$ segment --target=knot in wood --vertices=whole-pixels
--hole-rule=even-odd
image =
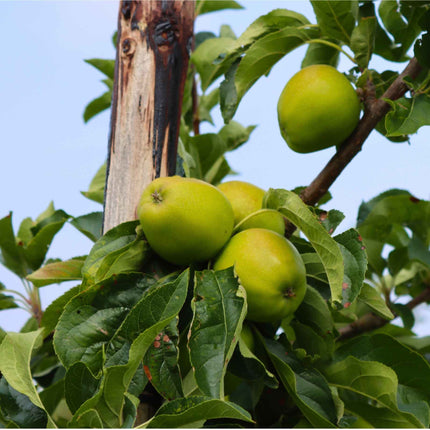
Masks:
[[[136,48],[136,42],[135,40],[130,38],[125,38],[127,39],[124,39],[121,45],[121,49],[123,54],[129,56],[133,55],[134,52]]]

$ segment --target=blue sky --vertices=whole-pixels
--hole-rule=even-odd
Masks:
[[[56,207],[76,216],[99,210],[101,206],[84,198],[79,191],[86,190],[91,179],[106,157],[110,113],[104,112],[85,125],[82,116],[85,104],[105,91],[101,74],[82,60],[90,58],[115,58],[111,37],[116,28],[118,5],[117,1],[0,1],[0,34],[2,58],[0,73],[0,129],[2,135],[0,181],[0,218],[12,210],[16,230],[24,217],[34,218],[53,201]],[[334,153],[332,148],[312,154],[296,154],[287,147],[279,132],[276,114],[276,106],[279,95],[289,78],[298,71],[304,51],[302,47],[279,62],[267,78],[262,78],[243,99],[235,118],[245,126],[253,124],[258,126],[248,143],[228,157],[230,164],[239,174],[238,179],[248,181],[266,189],[270,187],[289,189],[309,183],[324,166]],[[430,159],[429,130],[427,126],[411,138],[411,144],[393,144],[373,132],[363,149],[332,187],[333,200],[326,207],[340,209],[347,218],[340,226],[340,231],[353,227],[359,204],[390,188],[408,189],[419,198],[429,199],[428,170]],[[258,16],[276,8],[288,8],[302,13],[314,21],[312,10],[307,1],[269,0],[244,0],[246,10],[215,13],[200,17],[196,23],[196,31],[206,30],[218,33],[221,24],[229,24],[238,35]],[[67,225],[56,237],[47,256],[65,259],[88,253],[92,242]],[[21,309],[0,312],[0,326],[17,331],[28,316]],[[72,284],[46,286],[40,290],[44,307]],[[0,266],[0,279],[8,288],[21,289],[20,280]],[[404,66],[375,59],[371,66],[377,69],[401,70]],[[346,59],[342,59],[339,70],[346,71],[353,65]],[[222,125],[220,116],[216,115],[218,128]],[[215,131],[210,126],[203,131]]]

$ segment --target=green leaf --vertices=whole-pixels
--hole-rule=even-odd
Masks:
[[[309,240],[320,258],[325,269],[330,286],[331,296],[333,303],[342,303],[342,289],[344,274],[344,267],[342,254],[338,245],[314,216],[311,211],[295,193],[290,191],[279,189],[270,189],[265,196],[264,206],[273,209],[278,210],[303,232]]]
[[[221,83],[219,88],[220,94],[220,106],[223,118],[225,123],[228,123],[233,117],[238,105],[239,100],[235,83],[235,76],[241,60],[240,58],[235,60],[225,74],[225,79]]]
[[[94,395],[98,387],[99,381],[94,376],[84,362],[75,362],[67,371],[64,383],[64,391],[67,403],[72,413],[75,413],[83,403]]]
[[[342,41],[348,45],[351,43],[351,34],[354,28],[358,10],[358,2],[353,0],[317,0],[319,1],[313,0],[311,3],[317,19],[317,22],[323,34],[327,37]]]
[[[60,283],[66,281],[82,279],[81,270],[84,263],[84,258],[76,258],[70,260],[50,263],[35,271],[31,274],[27,276],[27,279],[33,283],[36,287],[40,287],[56,283]]]
[[[34,405],[43,410],[45,410],[35,386],[34,386],[30,369],[30,361],[33,350],[37,349],[41,343],[42,330],[26,333],[16,333],[8,332],[0,345],[0,371],[6,379],[8,383],[13,389],[26,396]],[[47,427],[52,429],[56,427],[48,413],[47,416]]]
[[[101,384],[99,391],[79,408],[70,424],[71,427],[87,426],[82,420],[82,415],[88,411],[96,411],[97,415],[102,421],[104,427],[121,427],[123,421],[122,414],[126,393],[132,379],[141,363],[142,358],[158,333],[177,316],[184,303],[187,294],[189,279],[188,269],[172,282],[161,281],[157,287],[152,289],[138,302],[127,316],[111,343],[106,349],[107,356],[107,365],[104,369]]]
[[[200,122],[206,121],[213,125],[214,123],[212,117],[210,113],[213,108],[219,103],[219,88],[216,88],[208,94],[204,94],[199,97],[199,116]]]
[[[354,29],[351,36],[351,48],[355,55],[355,59],[358,65],[363,69],[367,68],[374,49],[376,30],[376,24],[377,22],[375,17],[362,17],[358,24]]]
[[[385,126],[387,130],[387,136],[401,136],[416,133],[421,127],[430,125],[430,97],[424,93],[410,98],[403,97],[394,101],[388,99],[384,99],[391,105],[392,110],[388,112],[385,118]]]
[[[345,216],[341,211],[334,209],[327,211],[316,208],[314,210],[317,215],[320,222],[325,228],[328,232],[331,235],[340,224],[344,220]]]
[[[231,122],[220,130],[218,134],[211,133],[198,135],[181,140],[179,147],[179,152],[184,161],[187,176],[204,180],[207,182],[215,184],[221,180],[226,174],[231,171],[223,155],[228,151],[234,150],[249,140],[250,135],[254,129],[254,126],[244,127],[240,124],[236,122]]]
[[[358,297],[358,301],[364,303],[371,308],[372,312],[381,317],[387,320],[391,320],[395,317],[388,307],[385,301],[377,290],[366,283],[363,283],[360,293]]]
[[[106,174],[106,163],[104,163],[99,169],[93,178],[89,186],[88,191],[80,193],[89,199],[97,202],[103,204],[104,200],[104,193]]]
[[[53,213],[45,217],[37,219],[37,224],[31,229],[34,236],[23,250],[25,258],[27,261],[29,266],[34,270],[38,269],[42,265],[52,241],[56,235],[61,229],[70,216],[62,210],[55,210]]]
[[[326,302],[318,291],[312,287],[308,286],[307,288],[305,297],[299,307],[294,314],[295,318],[302,323],[311,327],[318,333],[323,336],[329,336],[333,334],[334,330],[334,326],[330,310]]]
[[[426,34],[425,34],[419,39],[415,42],[414,47],[414,54],[420,64],[425,67],[430,68],[430,61],[428,55],[429,50],[430,52],[430,34],[428,29]],[[430,17],[430,12],[428,12],[428,16]],[[429,22],[430,20],[428,17],[427,19]]]
[[[397,304],[393,304],[394,310],[400,317],[402,320],[403,326],[407,329],[412,329],[415,323],[415,318],[411,309],[405,305],[398,303],[400,304],[395,303]]]
[[[158,392],[165,398],[169,400],[184,396],[178,362],[179,355],[178,346],[179,333],[177,326],[177,320],[174,320],[157,335],[154,342],[149,348],[143,360],[146,373],[151,375],[151,383]]]
[[[85,280],[91,282],[98,282],[114,274],[137,271],[141,270],[149,249],[144,237],[138,221],[131,221],[120,224],[109,231],[96,242],[90,252],[82,268],[82,273]]]
[[[232,67],[226,75],[226,80],[221,84],[220,91],[221,108],[224,120],[227,123],[231,120],[241,99],[253,84],[262,76],[268,74],[273,66],[282,58],[287,54],[296,48],[318,37],[318,30],[311,27],[299,27],[291,26],[270,34],[258,40],[249,47],[235,70],[237,62],[233,63]]]
[[[6,289],[6,288],[0,281],[0,310],[10,309],[12,308],[16,308],[19,306],[14,302],[14,297],[3,293],[1,291]]]
[[[97,98],[93,99],[85,108],[83,115],[84,122],[86,123],[92,118],[105,110],[110,108],[111,104],[112,95],[112,91],[109,90]]]
[[[45,333],[49,333],[54,330],[63,311],[67,303],[75,296],[80,293],[81,289],[80,285],[72,288],[67,291],[62,295],[53,301],[45,310],[43,314],[41,322],[41,327],[45,328]]]
[[[309,356],[314,360],[321,360],[325,361],[330,360],[333,354],[335,346],[334,341],[334,336],[330,334],[321,335],[313,328],[294,319],[290,324],[291,328],[294,330],[295,340],[293,345],[296,350],[305,350],[308,357]]]
[[[226,61],[231,61],[232,58],[236,58],[244,52],[255,42],[269,34],[290,27],[301,27],[310,24],[309,20],[303,15],[297,12],[285,9],[275,9],[270,12],[257,18],[256,20],[252,22],[237,40],[233,50],[229,52]]]
[[[238,2],[231,0],[219,0],[215,1],[209,0],[196,0],[196,8],[195,13],[196,17],[203,14],[214,12],[227,9],[244,9]]]
[[[114,79],[115,61],[116,60],[104,59],[88,59],[83,61],[91,65],[104,74],[109,78]]]
[[[428,404],[430,397],[430,366],[423,356],[391,337],[385,334],[376,334],[369,336],[361,336],[345,343],[336,351],[336,360],[344,360],[348,357],[353,357],[369,362],[383,364],[394,371],[397,377],[398,385],[394,394],[397,399],[397,406],[391,411],[398,415],[397,409],[402,412],[402,419],[414,422],[409,415],[415,416],[422,422],[415,425],[419,427],[428,427],[430,410]],[[421,378],[415,378],[418,373]]]
[[[253,423],[252,419],[249,413],[234,403],[203,396],[191,396],[191,397],[174,400],[163,405],[152,419],[137,428],[170,428],[187,427],[191,428],[195,426],[195,423],[203,422],[210,419],[223,418],[228,418]]]
[[[56,410],[62,407],[60,405],[65,402],[64,395],[65,397],[64,386],[64,378],[59,379],[55,378],[51,384],[52,385],[47,386],[44,390],[40,392],[40,396],[41,400],[45,407],[47,412],[52,416],[54,420],[58,423],[58,414],[56,417]]]
[[[344,267],[343,292],[343,303],[351,303],[356,299],[360,292],[364,279],[367,266],[367,256],[359,233],[354,229],[349,229],[343,233],[334,237],[340,248],[343,257]]]
[[[402,4],[397,0],[384,0],[380,2],[378,10],[379,15],[385,28],[394,38],[395,44],[402,55],[405,55],[418,36],[421,32],[421,28],[419,23],[421,18],[425,12],[425,8],[409,7],[402,2]]]
[[[94,242],[98,240],[101,236],[102,232],[103,212],[93,212],[88,214],[73,218],[70,223],[70,224],[76,228],[87,237]]]
[[[6,420],[10,420],[17,426],[23,428],[46,428],[47,422],[47,416],[45,411],[31,402],[28,397],[11,387],[7,382],[5,378],[0,378],[0,405],[1,414]]]
[[[430,365],[426,359],[420,354],[396,340],[392,337],[385,334],[375,334],[362,336],[348,341],[338,348],[336,355],[336,360],[343,360],[349,356],[370,362],[379,362],[392,369],[397,374],[398,383],[405,387],[409,387],[422,393],[427,401],[430,401]]]
[[[220,37],[218,38],[210,38],[201,43],[192,54],[190,60],[195,66],[200,77],[202,90],[205,91],[223,72],[228,66],[220,67],[215,65],[214,62],[220,55],[223,55],[236,45],[234,39],[227,37]]]
[[[95,375],[101,369],[103,358],[103,349],[112,339],[133,306],[139,301],[146,290],[156,281],[139,273],[113,276],[91,287],[72,298],[65,307],[55,331],[54,338],[54,344],[57,355],[66,369],[81,360]]]
[[[272,362],[284,386],[296,405],[313,426],[319,428],[336,428],[335,424],[337,420],[337,413],[332,394],[325,378],[314,368],[304,368],[291,351],[286,350],[281,343],[266,339],[265,342]]]
[[[368,404],[377,405],[383,414],[393,415],[393,420],[409,423],[409,427],[423,427],[419,420],[413,415],[407,412],[400,411],[397,404],[397,395],[398,381],[396,373],[389,367],[378,361],[368,361],[360,360],[352,356],[348,357],[329,366],[325,370],[325,374],[329,382],[333,384],[340,390],[359,394],[368,400]],[[343,396],[341,391],[341,398],[345,403],[345,407],[354,412],[354,405],[349,402],[347,397]],[[372,423],[371,417],[365,416],[366,420]]]
[[[0,220],[0,262],[6,267],[21,278],[25,277],[27,273],[27,267],[24,256],[23,249],[23,243],[16,242],[12,224],[12,213],[11,213]]]
[[[194,370],[194,375],[198,386],[203,394],[217,398],[224,398],[224,377],[227,364],[231,357],[241,330],[243,321],[246,315],[245,290],[239,285],[232,268],[217,272],[206,270],[195,274],[194,296],[192,306],[194,312],[188,345],[190,352],[190,360]]]
[[[33,219],[32,221],[31,217],[26,217],[28,218],[23,219],[20,225],[17,235],[18,242],[20,241],[24,243],[24,245],[27,245],[30,240],[32,239],[33,235],[31,230],[34,224]]]
[[[338,64],[340,51],[332,47],[322,43],[311,43],[309,45],[304,58],[301,64],[301,68],[316,64],[325,64],[330,65],[336,68]],[[336,43],[336,40],[329,40],[330,43]]]
[[[105,256],[97,271],[95,280],[97,282],[116,274],[141,271],[144,263],[146,261],[149,250],[149,246],[142,236],[138,235],[135,240],[126,246]]]
[[[218,134],[224,141],[229,151],[236,149],[240,146],[248,141],[252,132],[253,132],[257,126],[253,125],[246,127],[236,121],[232,121],[228,124],[223,126]]]
[[[250,381],[252,383],[257,382],[257,386],[262,385],[261,382],[271,388],[276,389],[279,387],[279,383],[275,376],[267,369],[265,365],[249,348],[243,338],[243,336],[239,336],[238,344],[238,348],[235,349],[232,357],[228,364],[228,372],[239,378]],[[258,399],[261,393],[258,393]],[[229,393],[231,399],[232,393]]]
[[[408,245],[410,239],[404,229],[406,227],[410,228],[414,234],[418,237],[425,243],[429,243],[430,235],[430,202],[418,199],[406,191],[398,190],[391,190],[385,193],[383,193],[360,207],[358,222],[358,228],[368,249],[368,239],[382,243],[388,243],[396,247],[402,247]]]

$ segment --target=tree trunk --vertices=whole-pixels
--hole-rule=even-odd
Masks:
[[[119,7],[117,49],[111,118],[105,195],[103,232],[107,231],[120,223],[136,219],[136,207],[143,189],[156,177],[174,175],[176,170],[177,142],[179,131],[182,99],[193,35],[194,11],[194,0],[122,0]]]

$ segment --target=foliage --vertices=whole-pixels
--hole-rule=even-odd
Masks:
[[[0,262],[24,282],[27,296],[0,283],[0,310],[23,306],[33,314],[19,334],[0,330],[0,427],[226,427],[232,426],[261,427],[429,427],[430,415],[430,337],[418,338],[412,331],[415,322],[411,307],[402,298],[418,300],[430,289],[430,202],[393,188],[360,205],[356,227],[333,235],[344,217],[340,211],[321,207],[331,200],[328,194],[316,208],[305,205],[295,190],[271,189],[265,195],[263,207],[276,210],[299,229],[290,238],[306,264],[307,294],[294,315],[276,324],[250,324],[256,342],[252,352],[239,337],[246,315],[246,295],[232,268],[214,272],[209,261],[201,266],[175,267],[161,260],[150,248],[137,222],[123,223],[102,235],[102,212],[74,217],[51,205],[35,220],[24,218],[15,234],[10,213],[0,220]],[[217,184],[233,171],[224,155],[247,142],[255,126],[244,126],[233,120],[237,107],[252,85],[288,53],[301,45],[308,45],[302,66],[325,63],[337,66],[339,55],[346,55],[353,63],[347,76],[359,88],[366,92],[371,82],[375,97],[380,97],[399,74],[368,68],[373,54],[395,62],[405,62],[412,50],[424,68],[417,80],[407,82],[411,90],[406,96],[390,103],[391,109],[376,129],[392,140],[406,140],[429,120],[429,1],[384,0],[377,5],[370,1],[312,1],[317,23],[311,23],[303,14],[279,8],[255,20],[238,38],[228,26],[221,27],[220,34],[197,33],[185,90],[178,150],[185,175]],[[67,222],[95,242],[88,254],[65,261],[45,259],[53,239]],[[105,75],[106,93],[89,103],[84,112],[85,122],[110,106],[114,74],[114,60],[91,59],[86,61]],[[38,288],[71,280],[77,284],[42,310]],[[343,330],[372,312],[380,322],[379,328],[345,341]],[[226,125],[214,133],[194,134],[194,121],[214,123],[210,112],[219,105]],[[102,204],[106,165],[100,168],[84,195]],[[197,15],[227,8],[242,8],[236,1],[196,2]],[[155,415],[144,423],[136,421],[139,403],[155,398]],[[200,84],[197,107],[190,93],[194,80]],[[390,324],[396,316],[402,319],[402,326]]]

